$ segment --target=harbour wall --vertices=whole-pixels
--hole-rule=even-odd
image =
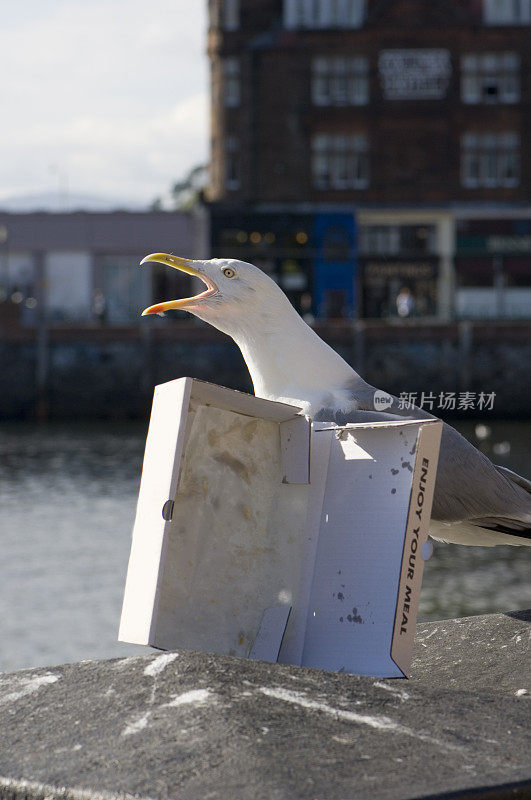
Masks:
[[[33,418],[140,418],[149,415],[153,386],[185,375],[246,391],[253,390],[241,353],[231,339],[208,326],[189,320],[154,320],[147,318],[137,326],[119,327],[94,326],[0,327],[0,368],[1,372],[0,419]],[[429,323],[416,321],[396,323],[377,321],[340,322],[315,325],[318,333],[335,349],[372,385],[419,404],[436,414],[448,417],[487,416],[501,418],[531,417],[531,321]]]

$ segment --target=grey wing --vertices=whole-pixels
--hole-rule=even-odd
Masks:
[[[432,519],[448,526],[465,522],[469,526],[515,537],[523,544],[531,542],[531,482],[508,469],[496,466],[451,426],[443,422],[443,427],[432,515]],[[374,388],[359,379],[349,389],[352,393],[354,410],[347,412],[334,412],[333,416],[323,409],[316,418],[324,420],[330,417],[337,423],[406,419],[435,419],[434,415],[414,406],[407,408],[396,397],[390,396],[393,404],[383,412],[374,409]]]

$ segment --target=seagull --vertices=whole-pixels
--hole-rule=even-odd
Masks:
[[[207,288],[195,296],[163,302],[146,308],[142,315],[161,314],[172,309],[184,309],[230,336],[239,347],[251,375],[256,397],[300,406],[301,412],[317,421],[331,421],[339,425],[379,421],[397,421],[401,419],[435,419],[434,415],[418,407],[402,408],[397,398],[390,395],[387,410],[377,410],[374,396],[383,394],[370,385],[302,319],[278,285],[263,271],[249,263],[231,259],[191,260],[164,253],[154,253],[145,257],[140,263],[153,262],[164,264],[201,280]],[[469,545],[531,545],[531,482],[506,468],[495,465],[452,427],[444,421],[429,535],[440,541]]]

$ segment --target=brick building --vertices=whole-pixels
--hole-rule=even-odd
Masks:
[[[417,314],[443,316],[472,313],[473,305],[455,295],[480,273],[480,285],[529,287],[531,270],[526,240],[522,252],[510,252],[512,261],[491,252],[461,253],[456,260],[456,228],[468,229],[472,217],[480,226],[485,207],[489,234],[528,236],[531,201],[531,28],[531,0],[210,0],[209,51],[212,81],[212,138],[211,179],[207,195],[212,209],[212,246],[215,256],[229,253],[260,264],[278,277],[302,308],[311,305],[318,315],[401,316],[396,302],[403,289],[403,307],[407,312],[408,291]],[[506,221],[499,227],[495,208],[503,208]],[[490,311],[498,314],[502,306],[497,302]]]

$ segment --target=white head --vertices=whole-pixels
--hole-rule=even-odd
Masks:
[[[288,309],[295,313],[284,293],[264,272],[251,264],[233,259],[190,260],[163,253],[155,253],[144,258],[140,264],[152,261],[165,264],[202,280],[207,287],[205,291],[192,297],[168,301],[151,306],[143,311],[143,315],[155,314],[174,309],[182,309],[190,312],[236,339],[250,327],[270,327],[279,314],[285,316]]]
[[[162,263],[201,279],[206,285],[205,291],[192,297],[160,303],[145,309],[143,315],[160,313],[172,309],[185,309],[232,337],[239,346],[250,372],[257,396],[290,402],[303,408],[310,414],[312,407],[319,408],[323,386],[341,385],[352,376],[352,369],[303,321],[280,288],[262,271],[249,263],[228,259],[197,260],[193,261],[162,253],[146,256],[141,263],[152,261]]]

